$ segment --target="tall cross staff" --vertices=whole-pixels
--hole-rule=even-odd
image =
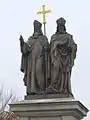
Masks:
[[[46,16],[45,15],[50,12],[52,11],[50,10],[45,10],[45,5],[42,5],[42,11],[38,11],[37,14],[42,14],[43,15],[43,19],[44,29],[44,35],[46,35]]]

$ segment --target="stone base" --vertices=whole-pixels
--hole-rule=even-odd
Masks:
[[[59,98],[74,98],[73,94],[69,94],[65,93],[67,94],[50,94],[36,95],[27,95],[25,96],[25,100],[29,100],[40,99],[46,99]]]
[[[86,116],[88,111],[88,110],[82,103],[71,98],[55,98],[51,99],[39,99],[29,100],[25,100],[12,104],[10,104],[10,106],[13,113],[14,111],[16,115],[20,117],[20,120],[79,120]]]

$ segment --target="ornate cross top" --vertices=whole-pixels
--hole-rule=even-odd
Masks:
[[[45,15],[50,12],[52,11],[50,10],[45,10],[45,5],[42,5],[42,11],[38,11],[37,14],[42,14],[43,16],[43,24],[46,24],[46,16]]]
[[[37,14],[42,14],[43,15],[43,19],[44,29],[44,33],[46,36],[46,31],[45,27],[46,21],[46,16],[44,16],[48,13],[52,11],[50,10],[45,10],[45,5],[42,5],[42,11],[38,11]]]

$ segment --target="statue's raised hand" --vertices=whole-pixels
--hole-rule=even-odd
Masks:
[[[24,39],[23,38],[21,34],[19,39],[20,41],[20,43],[24,43]]]

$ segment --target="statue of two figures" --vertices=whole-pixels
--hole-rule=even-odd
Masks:
[[[42,25],[41,23],[36,20],[35,20],[33,24],[34,26],[34,32],[32,36],[28,38],[28,42],[24,42],[24,40],[22,36],[20,36],[20,43],[22,56],[21,65],[21,70],[24,74],[24,83],[27,89],[27,91],[26,89],[27,95],[36,95],[59,94],[64,95],[64,94],[73,96],[71,89],[71,80],[70,80],[72,68],[74,64],[74,60],[76,57],[77,46],[74,41],[73,38],[73,36],[66,32],[66,28],[65,25],[66,21],[64,18],[60,18],[56,21],[57,25],[57,28],[56,33],[52,35],[50,42],[50,45],[47,38],[45,35],[44,36],[41,29]]]

